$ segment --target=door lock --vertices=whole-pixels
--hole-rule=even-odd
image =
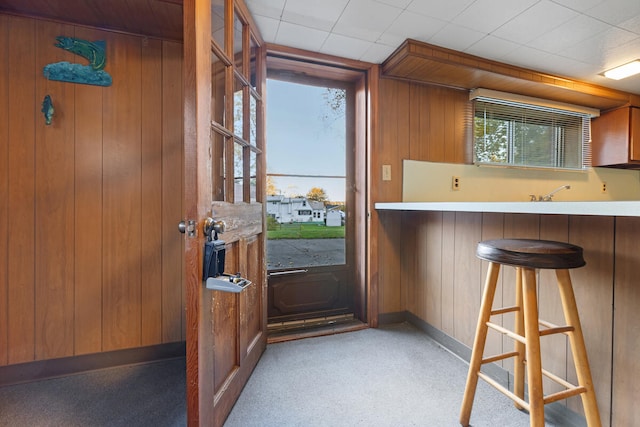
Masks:
[[[187,220],[189,221],[181,220],[178,225],[178,229],[181,233],[185,234],[186,233],[188,237],[195,237],[196,233],[196,222],[193,220]]]

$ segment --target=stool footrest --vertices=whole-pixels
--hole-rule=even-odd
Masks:
[[[571,389],[579,387],[571,383],[544,369],[541,370],[542,375],[546,376],[546,377],[567,389]]]
[[[510,352],[492,356],[485,358],[482,359],[481,364],[493,363],[494,362],[517,356],[519,355],[519,352],[515,351],[511,352]]]
[[[526,344],[526,341],[524,337],[508,329],[496,324],[491,322],[487,322],[486,325],[490,328],[495,330],[507,336],[524,344]]]
[[[573,388],[562,391],[548,395],[548,396],[544,397],[544,403],[545,405],[556,401],[566,399],[577,395],[583,393],[587,392],[586,388],[582,386],[577,387]]]
[[[551,335],[551,334],[562,333],[567,334],[567,332],[572,332],[576,329],[572,326],[568,325],[564,326],[560,326],[544,320],[540,319],[539,318],[538,323],[546,328],[540,331],[540,336]]]
[[[505,395],[510,398],[515,402],[522,408],[528,411],[531,409],[529,403],[519,397],[490,377],[482,372],[478,372],[478,377],[481,378],[489,384]]]
[[[509,307],[505,307],[496,309],[491,311],[491,316],[496,315],[512,312],[516,312],[521,310],[518,306],[511,306]]]

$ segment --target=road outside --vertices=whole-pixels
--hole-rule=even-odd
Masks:
[[[273,270],[328,265],[345,264],[345,238],[328,238],[326,239],[267,239],[267,266],[268,270]]]

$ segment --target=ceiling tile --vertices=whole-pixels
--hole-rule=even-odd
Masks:
[[[411,4],[407,7],[407,10],[423,14],[432,17],[444,20],[448,22],[452,21],[459,14],[472,4],[476,0],[458,0],[436,1],[413,0]]]
[[[551,72],[549,65],[553,63],[553,57],[550,53],[541,51],[527,46],[520,46],[503,56],[502,61],[509,64],[542,72]]]
[[[552,0],[553,2],[564,6],[576,11],[583,12],[596,6],[606,0]]]
[[[620,23],[618,26],[634,33],[635,34],[640,35],[640,15],[636,15],[629,19]]]
[[[640,1],[636,0],[607,0],[588,10],[585,13],[612,25],[616,25],[627,20],[631,17],[640,14]]]
[[[395,51],[396,47],[388,46],[383,44],[377,43],[372,43],[364,54],[359,58],[360,60],[376,64],[382,63]]]
[[[330,34],[326,40],[320,50],[321,53],[344,57],[347,55],[352,55],[352,57],[358,59],[363,56],[373,43],[344,36],[337,34]]]
[[[253,18],[256,23],[261,36],[266,42],[270,42],[274,43],[276,39],[278,29],[280,24],[279,20],[259,15],[254,15]]]
[[[578,16],[558,27],[541,35],[535,39],[530,41],[529,46],[552,53],[557,53],[586,39],[588,39],[606,31],[609,27],[604,23],[589,16],[583,15]]]
[[[372,42],[377,41],[380,36],[393,22],[401,13],[402,9],[383,4],[373,0],[350,0],[346,8],[334,27],[334,32],[338,34]]]
[[[486,36],[486,34],[467,28],[452,24],[448,24],[427,41],[427,42],[440,46],[460,51],[463,51]]]
[[[580,61],[597,65],[604,65],[607,52],[631,41],[637,38],[637,35],[628,31],[614,27],[610,27],[609,29],[593,37],[581,41],[560,52],[560,55]]]
[[[328,36],[328,32],[306,27],[285,22],[281,22],[279,28],[275,42],[282,45],[286,46],[315,51],[319,51],[322,45]]]
[[[280,19],[283,10],[286,2],[286,0],[245,0],[246,5],[250,10],[254,18],[257,15],[265,16],[271,18]]]
[[[283,20],[289,22],[326,31],[330,31],[343,12],[349,0],[324,0],[321,2],[310,2],[307,0],[287,0],[282,16]]]
[[[404,9],[413,1],[411,0],[375,0],[381,3],[400,8]]]
[[[488,34],[491,33],[522,12],[535,4],[539,0],[477,0],[454,19],[452,22],[458,25]]]
[[[577,12],[546,0],[543,0],[526,10],[503,25],[493,32],[495,36],[522,44],[526,43],[539,37],[568,21],[580,15]]]
[[[489,35],[475,43],[465,50],[466,53],[485,58],[495,60],[499,60],[510,53],[512,51],[520,47],[520,45],[516,43]]]
[[[425,41],[433,36],[446,25],[446,22],[416,13],[408,11],[403,11],[400,15],[380,37],[377,42],[397,47],[408,38],[412,38],[418,40]]]

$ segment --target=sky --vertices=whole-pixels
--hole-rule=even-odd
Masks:
[[[346,176],[345,158],[345,119],[342,114],[338,119],[324,96],[325,88],[267,79],[267,87],[268,107],[266,113],[266,129],[267,173],[309,175]],[[345,201],[345,180],[332,178],[272,177],[275,186],[284,196],[299,195],[306,195],[311,188],[319,187],[324,189],[330,201]]]

